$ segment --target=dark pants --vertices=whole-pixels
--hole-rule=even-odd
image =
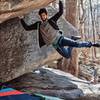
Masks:
[[[68,38],[62,36],[58,41],[57,46],[57,48],[55,48],[58,52],[60,54],[64,57],[67,58],[67,59],[71,57],[71,55],[73,47],[79,48],[86,47],[91,47],[92,45],[92,43],[90,42],[84,42],[86,41],[82,42],[78,42],[72,39]],[[64,47],[67,46],[69,47]]]

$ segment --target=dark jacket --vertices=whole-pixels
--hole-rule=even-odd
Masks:
[[[42,37],[40,30],[41,21],[37,21],[37,22],[31,25],[27,25],[24,21],[25,20],[21,19],[21,22],[23,26],[25,29],[25,30],[30,31],[30,30],[34,30],[38,29],[39,31],[39,44],[40,48],[45,45],[45,43]],[[59,10],[54,16],[49,19],[48,20],[49,23],[54,29],[59,30],[59,28],[57,24],[57,21],[63,13],[63,5],[61,1],[59,1]]]

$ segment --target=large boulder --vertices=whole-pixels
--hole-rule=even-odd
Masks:
[[[44,68],[39,68],[30,73],[25,74],[15,79],[5,83],[5,85],[16,89],[22,91],[23,91],[30,94],[39,93],[37,94],[42,94],[50,96],[55,96],[63,99],[65,100],[69,99],[68,100],[81,97],[81,96],[85,96],[84,95],[81,89],[78,88],[77,83],[76,85],[73,83],[71,82],[75,82],[73,80],[75,77],[73,75],[66,73],[65,73],[61,71],[50,68],[42,67]],[[78,81],[77,79],[74,80]]]
[[[35,9],[45,6],[54,1],[56,0],[0,0],[0,23],[1,23],[6,20],[12,18],[13,18],[19,15],[25,14],[34,9]]]
[[[9,20],[8,20],[0,24],[0,79],[3,81],[9,80],[17,77],[27,72],[28,72],[37,67],[45,64],[49,62],[57,59],[61,57],[51,46],[45,46],[40,49],[39,46],[38,41],[38,37],[37,30],[31,31],[25,31],[20,22],[19,18],[14,18]],[[76,29],[77,28],[75,28],[63,18],[60,18],[60,20],[58,22],[59,25],[62,30],[64,31],[65,35],[69,36],[72,35],[77,35],[78,33]],[[38,14],[37,16],[38,10],[35,10],[26,15],[24,19],[27,24],[31,24],[38,20],[40,20]],[[49,12],[50,16],[54,15],[56,12],[51,6],[47,7],[47,8]]]
[[[17,78],[7,82],[4,84],[7,86],[18,89],[19,90],[23,91],[30,94],[37,93],[38,93],[51,96],[56,96],[60,98],[63,98],[65,100],[100,100],[100,84],[92,84],[92,83],[88,81],[82,80],[70,74],[56,69],[50,68],[43,66],[45,67],[38,68],[33,71],[33,72],[25,74]]]

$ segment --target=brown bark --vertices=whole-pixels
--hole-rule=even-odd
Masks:
[[[63,61],[63,65],[62,66],[64,71],[66,71],[76,76],[78,76],[78,57],[77,50],[75,49],[73,49],[72,56],[70,59],[65,59],[64,57]],[[76,26],[76,13],[77,7],[76,9],[77,4],[77,0],[66,0],[66,17],[67,21],[69,21],[72,25]]]
[[[65,16],[68,21],[73,25],[76,26],[76,12],[77,0],[66,0],[66,16]]]

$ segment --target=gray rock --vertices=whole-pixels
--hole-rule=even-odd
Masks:
[[[57,70],[50,68],[42,67],[44,68],[40,68],[31,73],[25,74],[24,75],[13,80],[6,83],[7,86],[12,87],[25,92],[30,94],[37,93],[41,93],[46,95],[60,97],[60,98],[64,98],[64,100],[72,100],[70,99],[75,100],[73,99],[78,100],[85,100],[84,98],[86,98],[86,100],[92,100],[96,100],[97,97],[97,100],[99,100],[99,96],[97,95],[100,95],[100,84],[95,84],[97,85],[92,84],[88,81],[83,80],[79,79],[72,75],[68,73],[62,72],[64,71]],[[91,98],[93,97],[94,99]],[[89,99],[90,98],[92,99]]]
[[[38,67],[48,62],[48,61],[52,61],[61,57],[51,46],[49,47],[44,46],[43,48],[39,48],[37,31],[25,31],[21,24],[19,19],[17,18],[13,18],[15,19],[10,19],[10,20],[5,22],[1,24],[0,25],[0,79],[1,81],[5,81],[10,80],[17,77]],[[63,29],[65,34],[68,36],[75,34],[75,35],[78,34],[77,30],[70,24],[63,19],[65,18],[61,18],[58,23],[61,28],[62,29]],[[27,24],[31,24],[38,20],[39,19],[37,13],[38,10],[34,10],[36,11],[33,11],[29,14],[25,16],[25,20]],[[50,16],[54,14],[55,14],[56,11],[51,7],[48,7],[48,11],[50,12]]]
[[[20,16],[24,14],[26,14],[33,10],[33,9],[37,9],[38,8],[43,7],[54,1],[55,0],[0,0],[0,23],[4,22],[4,21],[15,17]]]
[[[14,88],[18,90],[20,90],[30,94],[37,93],[43,94],[46,95],[58,97],[64,99],[68,99],[68,98],[72,99],[80,97],[84,95],[81,89],[78,88],[77,85],[73,84],[70,80],[71,79],[63,75],[59,75],[58,73],[54,73],[54,72],[47,69],[41,68],[40,69],[35,71],[32,73],[28,73],[21,76],[13,80],[6,83],[7,86]]]

